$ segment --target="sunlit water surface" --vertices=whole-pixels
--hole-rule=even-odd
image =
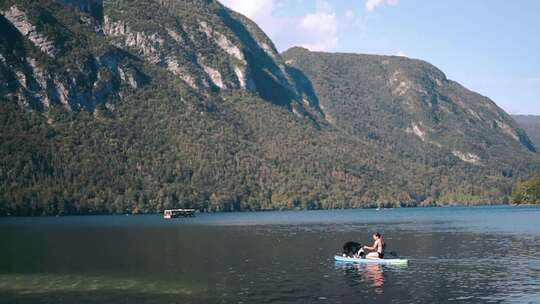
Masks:
[[[135,216],[104,216],[29,218],[0,218],[0,303],[540,303],[540,207],[476,207],[472,208],[429,208],[397,209],[198,214],[195,218],[164,221],[160,215]],[[410,260],[408,266],[347,265],[334,262],[333,257],[346,241],[371,242],[370,233],[378,230],[385,235],[389,249]]]

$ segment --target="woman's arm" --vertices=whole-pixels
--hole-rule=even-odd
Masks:
[[[375,249],[377,245],[378,240],[376,241],[375,241],[372,247],[366,246],[364,246],[364,249],[372,250],[376,250]]]

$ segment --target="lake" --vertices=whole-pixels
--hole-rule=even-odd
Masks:
[[[475,207],[266,212],[199,214],[194,218],[163,220],[161,215],[122,216],[85,216],[30,218],[0,218],[0,303],[540,303],[540,207],[497,207]],[[375,230],[384,234],[388,249],[409,260],[408,266],[349,265],[337,263],[332,259],[346,241],[353,240],[364,244],[372,242],[371,235]]]

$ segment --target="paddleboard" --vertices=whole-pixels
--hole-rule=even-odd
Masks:
[[[409,262],[408,261],[407,259],[371,259],[355,258],[345,257],[337,255],[333,258],[337,261],[349,263],[355,263],[376,264],[381,264],[400,265],[405,265]]]

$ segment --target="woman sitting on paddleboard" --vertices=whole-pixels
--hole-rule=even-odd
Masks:
[[[386,246],[385,242],[381,234],[377,232],[377,233],[373,234],[374,243],[373,246],[369,247],[370,246],[364,246],[363,249],[374,251],[369,253],[366,257],[368,259],[380,259],[384,258],[384,254]]]

